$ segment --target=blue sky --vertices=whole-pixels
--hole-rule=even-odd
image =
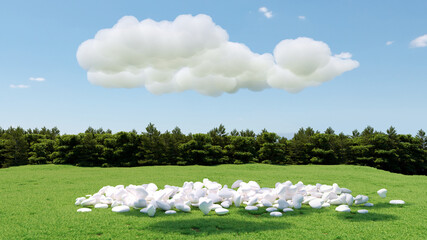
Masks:
[[[427,47],[410,47],[411,41],[427,33],[427,1],[350,1],[346,0],[328,1],[94,1],[19,1],[2,1],[0,12],[0,64],[2,69],[0,79],[0,127],[21,126],[25,128],[58,127],[62,133],[80,133],[89,126],[117,131],[128,131],[134,129],[140,132],[152,121],[160,131],[171,130],[177,125],[185,132],[205,132],[222,123],[228,130],[248,128],[258,132],[263,128],[287,136],[301,128],[310,126],[322,131],[331,126],[335,131],[350,134],[353,129],[361,130],[369,125],[380,131],[385,131],[391,124],[400,133],[416,134],[419,129],[427,130]],[[257,92],[242,89],[233,94],[225,93],[218,97],[205,96],[193,91],[155,95],[143,88],[122,89],[108,88],[93,85],[87,80],[86,71],[80,67],[76,57],[77,49],[82,42],[92,38],[100,29],[111,28],[123,16],[131,15],[141,21],[147,18],[172,21],[181,14],[205,14],[210,16],[215,23],[227,31],[230,41],[243,43],[256,53],[271,53],[280,40],[307,37],[327,43],[333,54],[349,51],[360,66],[316,87],[309,87],[296,94],[273,88]],[[258,10],[262,6],[272,12],[272,17],[268,18]],[[31,77],[45,78],[45,81],[30,81]]]

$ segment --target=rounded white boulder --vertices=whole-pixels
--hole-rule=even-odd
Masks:
[[[228,210],[224,208],[219,208],[215,209],[216,214],[220,215],[224,215],[230,212],[228,211],[230,210]]]
[[[336,208],[335,210],[339,212],[349,212],[351,211],[349,207],[347,206],[349,205],[341,205],[337,207]]]
[[[368,210],[364,209],[361,209],[356,212],[363,214],[369,213],[368,212]]]
[[[147,207],[147,213],[149,217],[153,217],[154,216],[156,212],[156,208],[152,205],[151,205]]]
[[[261,203],[264,207],[271,207],[272,205],[272,204],[269,200],[263,199],[262,198]]]
[[[278,208],[281,209],[288,208],[290,206],[288,202],[284,199],[279,199],[278,202]]]
[[[383,189],[385,188],[381,189],[377,191],[378,195],[382,198],[385,198],[387,193],[387,189]]]
[[[392,200],[388,203],[395,205],[401,205],[406,203],[402,200]]]
[[[254,211],[258,210],[258,207],[254,206],[247,206],[246,205],[245,210],[250,211]]]
[[[129,212],[130,210],[130,208],[128,206],[124,205],[120,206],[117,206],[112,208],[112,211],[115,212],[121,213],[125,212]]]
[[[230,203],[227,201],[225,201],[221,203],[221,206],[224,208],[229,208],[230,207]]]
[[[94,208],[98,208],[96,209],[101,208],[108,208],[108,204],[98,203],[99,204],[95,204]]]
[[[270,212],[270,216],[277,217],[281,217],[282,215],[282,213],[280,212]]]
[[[81,208],[76,211],[78,212],[90,212],[93,210],[89,208]]]
[[[273,207],[270,207],[265,210],[268,212],[272,212],[277,211],[277,208]]]
[[[176,214],[176,211],[172,210],[168,210],[164,212],[166,213],[165,214],[169,215]]]
[[[331,204],[329,203],[324,203],[323,202],[322,207],[330,207]]]
[[[311,201],[310,200],[309,204],[312,208],[317,209],[318,209],[322,208],[323,200],[321,199],[315,199]]]
[[[364,206],[368,207],[372,207],[375,205],[372,203],[365,203]]]
[[[282,211],[286,213],[287,212],[291,212],[295,211],[291,208],[284,208]]]
[[[190,212],[191,210],[191,209],[188,205],[182,204],[178,204],[174,207],[177,207],[175,208],[183,212]]]

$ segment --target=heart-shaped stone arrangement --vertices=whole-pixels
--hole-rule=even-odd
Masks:
[[[369,197],[364,195],[353,196],[350,189],[340,187],[335,183],[331,185],[315,184],[304,185],[301,181],[295,184],[290,181],[276,183],[274,188],[261,187],[256,181],[245,182],[238,180],[232,184],[232,189],[206,178],[201,182],[185,182],[182,187],[166,185],[160,190],[154,183],[126,186],[122,185],[102,187],[97,193],[76,199],[75,205],[82,206],[77,212],[91,212],[91,207],[98,208],[107,208],[111,207],[113,212],[128,212],[132,208],[137,209],[151,217],[155,216],[157,210],[163,211],[168,215],[174,215],[176,210],[189,213],[192,208],[198,208],[206,216],[213,210],[217,215],[225,215],[229,213],[228,208],[232,206],[239,207],[243,205],[248,212],[258,212],[260,208],[264,208],[272,216],[279,217],[286,213],[300,208],[304,205],[308,205],[314,209],[326,208],[337,204],[335,210],[339,212],[350,212],[352,204],[372,207],[373,203],[368,203]],[[380,197],[385,198],[387,189],[380,189],[378,193]],[[404,204],[403,200],[392,200],[389,204]],[[357,211],[361,213],[368,213],[365,209]]]

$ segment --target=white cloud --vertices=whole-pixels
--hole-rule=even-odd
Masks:
[[[270,11],[265,7],[260,7],[259,10],[259,12],[263,13],[265,17],[270,18],[274,17],[273,16],[272,11]]]
[[[343,59],[350,59],[352,56],[352,54],[348,52],[342,52],[342,53],[334,55],[336,57]]]
[[[410,46],[415,48],[422,47],[427,47],[427,34],[423,35],[419,37],[418,37],[410,42]]]
[[[29,80],[32,81],[42,82],[45,81],[45,78],[41,77],[30,77]]]
[[[269,53],[260,54],[252,52],[245,44],[230,41],[226,31],[214,23],[208,15],[180,15],[173,21],[162,21],[158,22],[148,19],[139,22],[135,17],[127,16],[121,19],[111,28],[98,31],[94,38],[83,42],[79,47],[76,55],[80,66],[86,70],[88,79],[93,84],[110,88],[127,88],[144,87],[149,91],[156,94],[193,90],[205,95],[218,96],[225,92],[233,93],[242,88],[257,91],[272,87],[296,92],[310,86],[316,86],[345,72],[358,67],[359,63],[351,59],[351,54],[347,53],[332,55],[328,44],[308,38],[302,38],[283,40],[275,48],[273,54]]]
[[[394,42],[395,41],[387,41],[386,44],[388,46],[392,45]]]
[[[21,84],[17,85],[12,84],[11,83],[10,88],[29,88],[30,86],[29,85],[25,85]]]
[[[305,16],[298,16],[298,19],[303,20],[307,19],[306,18]]]

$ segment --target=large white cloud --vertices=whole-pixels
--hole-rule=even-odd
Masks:
[[[410,46],[415,48],[422,47],[427,47],[427,34],[420,36],[416,38],[410,42]]]
[[[254,53],[244,44],[229,41],[227,32],[219,26],[215,24],[209,16],[201,14],[196,16],[186,15],[180,15],[173,21],[163,21],[157,22],[149,19],[139,22],[135,17],[129,16],[124,17],[110,29],[99,30],[95,37],[84,42],[79,47],[77,53],[77,59],[81,67],[87,70],[88,80],[93,84],[105,87],[116,88],[128,88],[143,87],[155,94],[159,94],[189,90],[194,90],[204,95],[217,96],[225,92],[232,93],[244,88],[256,91],[271,87],[284,89],[293,92],[299,91],[308,86],[316,86],[358,66],[358,62],[351,59],[351,54],[345,53],[333,56],[327,44],[308,38],[300,38],[281,41],[276,47],[273,54],[269,53],[261,54]]]

